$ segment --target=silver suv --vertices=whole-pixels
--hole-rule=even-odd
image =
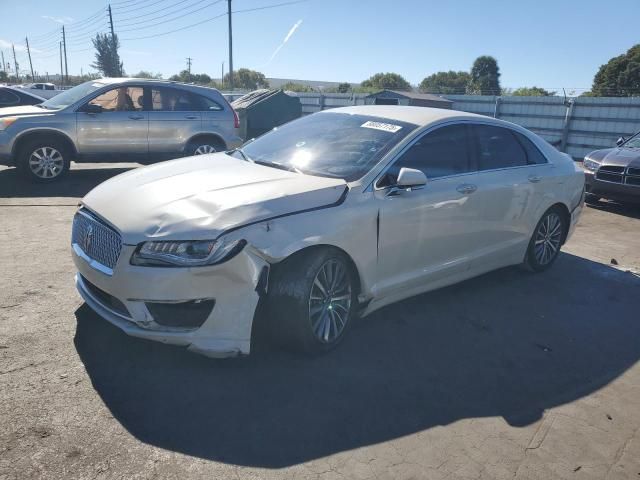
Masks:
[[[195,155],[235,148],[241,145],[238,117],[223,96],[215,89],[161,80],[105,78],[84,83],[55,96],[40,105],[0,108],[0,164],[15,165],[23,175],[35,181],[50,182],[58,179],[69,169],[70,161],[85,162],[130,162],[149,163],[186,155]]]

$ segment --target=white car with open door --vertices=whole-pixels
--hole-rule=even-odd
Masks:
[[[357,315],[365,315],[387,304],[505,266],[523,264],[538,272],[550,267],[575,226],[584,202],[584,174],[573,161],[527,130],[513,124],[463,112],[416,107],[364,106],[333,109],[295,120],[229,152],[180,159],[128,172],[100,184],[84,198],[73,222],[72,245],[78,291],[92,309],[130,335],[180,345],[214,357],[249,353],[254,316],[260,299],[268,307],[270,328],[291,347],[317,353],[338,345]]]

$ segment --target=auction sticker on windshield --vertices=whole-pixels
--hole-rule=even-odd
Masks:
[[[365,128],[369,128],[395,133],[403,127],[400,126],[386,123],[370,121],[368,121],[360,126]]]

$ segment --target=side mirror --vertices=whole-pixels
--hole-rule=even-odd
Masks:
[[[619,146],[620,146],[625,143],[626,139],[625,137],[619,137],[616,142],[616,145]]]
[[[92,114],[98,114],[103,112],[103,108],[101,105],[90,103],[89,103],[82,107],[81,111],[85,113]]]
[[[427,178],[425,174],[420,170],[409,168],[402,167],[400,170],[395,186],[403,188],[412,188],[424,186],[427,182]]]

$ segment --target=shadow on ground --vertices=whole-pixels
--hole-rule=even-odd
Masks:
[[[31,198],[54,197],[83,197],[97,185],[114,176],[131,169],[126,167],[116,168],[97,168],[93,169],[85,168],[76,169],[72,168],[66,175],[58,181],[50,183],[36,183],[23,179],[15,168],[0,169],[0,198]],[[130,165],[134,167],[135,163]]]
[[[600,200],[596,202],[588,204],[588,207],[598,210],[610,213],[628,217],[636,219],[640,219],[640,204],[631,204],[629,203],[625,204],[604,200]]]
[[[540,419],[543,410],[577,399],[601,388],[640,359],[640,324],[637,320],[637,302],[640,280],[634,275],[564,253],[551,271],[533,276],[512,267],[392,305],[358,322],[340,348],[324,356],[311,359],[264,348],[247,358],[218,361],[190,354],[184,350],[128,337],[83,306],[78,311],[75,345],[97,392],[117,420],[139,440],[165,449],[232,464],[274,468],[287,466],[343,451],[389,440],[469,417],[503,416],[510,425],[523,426]]]

